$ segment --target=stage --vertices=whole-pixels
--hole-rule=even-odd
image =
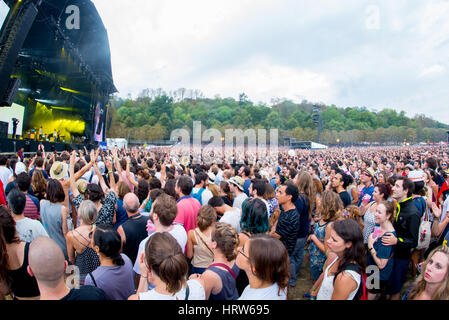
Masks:
[[[68,3],[60,0],[26,0],[0,0],[6,10],[7,15],[0,29],[0,121],[8,124],[7,130],[0,122],[0,152],[13,152],[23,148],[35,152],[40,142],[33,139],[33,135],[65,137],[66,143],[55,143],[43,142],[47,150],[63,151],[73,144],[83,146],[81,137],[85,137],[91,145],[106,141],[106,122],[110,96],[117,91],[113,82],[109,42],[107,32],[94,4],[89,0],[70,0],[70,7],[77,7],[82,18],[80,27],[72,28],[69,23],[71,15],[66,14]],[[10,140],[13,136],[12,127],[15,119],[17,125],[16,135],[23,136],[23,140]]]
[[[0,154],[15,154],[19,149],[24,148],[24,153],[36,153],[39,144],[43,144],[46,152],[51,152],[55,151],[58,152],[75,150],[82,149],[86,146],[87,150],[90,150],[97,147],[97,144],[60,143],[47,142],[31,140],[0,139]]]

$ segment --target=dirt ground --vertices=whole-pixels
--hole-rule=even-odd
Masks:
[[[288,300],[307,300],[303,296],[304,294],[309,292],[310,288],[312,287],[314,283],[311,277],[310,270],[310,262],[308,258],[308,253],[306,248],[306,251],[297,281],[296,286],[291,288],[289,285],[288,294]],[[414,279],[411,273],[410,269],[407,276],[407,280],[402,289],[401,296],[404,294],[412,283],[413,279]]]

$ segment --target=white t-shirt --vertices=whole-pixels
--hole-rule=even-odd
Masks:
[[[254,289],[250,287],[250,285],[247,286],[242,293],[242,294],[238,300],[287,300],[286,290],[280,290],[279,292],[279,287],[277,283],[275,283],[271,286],[266,288],[258,289]]]
[[[168,232],[170,234],[176,239],[178,243],[181,247],[183,252],[184,253],[187,242],[187,234],[183,226],[175,224],[172,230]],[[155,233],[151,233],[148,237],[141,241],[138,252],[136,261],[135,262],[133,269],[136,273],[140,275],[141,273],[140,267],[139,264],[139,258],[142,252],[146,251],[145,250],[145,246],[150,237]]]
[[[222,222],[227,223],[234,227],[237,233],[240,233],[240,226],[241,212],[239,209],[235,208],[232,208],[235,210],[225,212],[219,222]]]
[[[12,173],[11,172],[8,168],[4,167],[0,167],[0,180],[2,181],[4,190],[6,190],[6,187],[10,178],[12,177]]]
[[[186,288],[182,288],[181,290],[174,295],[169,295],[158,293],[155,289],[139,294],[139,300],[185,300],[186,296]],[[189,295],[187,300],[206,300],[205,292],[203,286],[196,280],[187,280],[187,284],[189,287]]]
[[[203,192],[201,196],[202,196],[202,204],[203,206],[208,204],[208,202],[213,196],[212,192],[208,189],[206,188]]]
[[[241,193],[234,199],[233,206],[234,207],[239,209],[242,210],[242,206],[243,202],[249,197],[244,193]]]
[[[331,300],[333,295],[334,287],[334,282],[333,282],[335,275],[328,276],[328,272],[333,265],[338,259],[338,256],[326,269],[324,272],[324,277],[319,291],[316,298],[318,300]],[[357,284],[356,289],[350,293],[347,300],[352,300],[357,293],[358,290],[361,283],[361,276],[357,272],[350,270],[346,270],[342,271],[350,275]]]
[[[48,234],[44,227],[43,227],[42,223],[37,220],[30,219],[26,217],[24,219],[18,220],[16,222],[16,229],[20,237],[21,241],[27,242],[31,242],[35,239],[41,236],[45,236],[48,237]]]

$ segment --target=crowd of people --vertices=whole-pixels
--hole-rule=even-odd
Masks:
[[[78,150],[47,153],[42,146],[30,159],[14,156],[0,156],[0,299],[35,300],[287,300],[291,287],[296,287],[299,274],[305,264],[310,264],[310,277],[314,282],[303,298],[315,300],[449,300],[449,213],[449,152],[442,148],[429,146],[411,147],[372,147],[341,149],[280,151],[276,164],[262,159],[229,162],[195,163],[193,155],[186,159],[178,159],[167,148],[151,149]]]

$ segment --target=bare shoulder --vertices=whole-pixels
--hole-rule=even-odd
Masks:
[[[139,300],[138,294],[134,294],[132,295],[127,299],[130,300]]]

